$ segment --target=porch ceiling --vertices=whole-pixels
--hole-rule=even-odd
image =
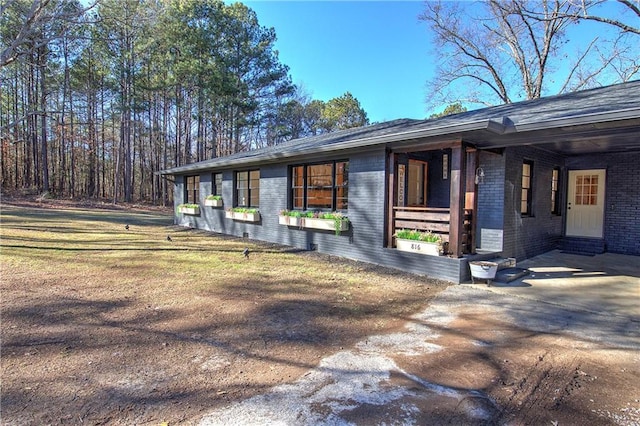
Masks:
[[[465,135],[464,140],[473,144],[480,149],[492,149],[514,146],[530,145],[553,152],[568,155],[580,155],[584,154],[640,151],[640,119],[632,119],[618,122],[573,126],[527,131],[517,131],[511,132],[507,130],[500,135],[486,130]]]

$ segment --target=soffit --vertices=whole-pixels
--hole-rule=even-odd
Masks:
[[[565,155],[579,155],[599,153],[608,153],[640,151],[640,119],[630,119],[599,126],[593,125],[570,126],[550,129],[544,129],[527,132],[508,133],[500,135],[492,134],[488,132],[476,132],[472,134],[465,135],[465,141],[473,144],[480,149],[491,149],[518,146],[531,146]]]

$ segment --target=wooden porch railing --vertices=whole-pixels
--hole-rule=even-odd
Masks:
[[[407,229],[425,231],[430,231],[441,236],[443,242],[449,242],[450,236],[450,224],[451,216],[449,208],[402,207],[393,206],[393,212],[394,216],[393,223],[394,228],[393,233],[400,229]],[[473,247],[472,224],[473,217],[471,209],[465,209],[463,224],[462,234],[463,253],[470,253]]]

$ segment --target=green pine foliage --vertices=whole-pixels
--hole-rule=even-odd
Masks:
[[[160,170],[275,144],[283,140],[326,131],[366,124],[366,115],[355,98],[346,93],[344,101],[306,101],[296,104],[303,97],[292,83],[288,68],[277,55],[275,30],[261,25],[255,12],[242,3],[217,0],[171,0],[159,2],[132,0],[102,0],[86,11],[76,0],[33,2],[41,10],[31,11],[29,0],[9,1],[0,16],[0,110],[4,147],[0,162],[3,189],[27,188],[60,196],[101,198],[113,201],[146,201],[171,204],[171,185],[155,172]]]

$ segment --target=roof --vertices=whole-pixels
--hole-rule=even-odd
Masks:
[[[181,174],[196,171],[292,160],[306,156],[383,146],[393,147],[403,143],[420,142],[427,150],[429,143],[448,137],[461,138],[481,149],[492,149],[518,145],[536,145],[568,155],[592,152],[640,150],[640,80],[610,86],[480,109],[429,120],[402,119],[293,140],[269,147],[235,154],[164,170],[161,174]]]

